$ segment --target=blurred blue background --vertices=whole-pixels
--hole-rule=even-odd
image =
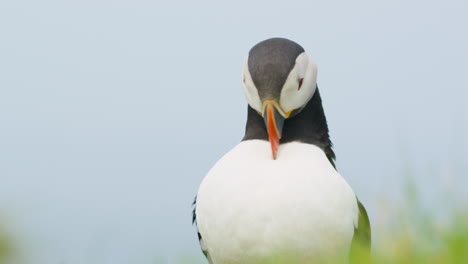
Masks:
[[[411,180],[418,185],[426,202],[436,211],[443,207],[440,200],[454,204],[461,203],[468,183],[466,158],[468,154],[468,112],[466,104],[468,93],[468,2],[462,0],[434,1],[226,1],[53,1],[0,1],[0,228],[10,236],[18,255],[14,261],[18,263],[175,263],[185,256],[203,262],[194,228],[191,224],[191,202],[204,175],[219,158],[239,142],[243,135],[247,107],[240,86],[241,67],[251,46],[264,39],[277,36],[289,38],[301,44],[319,67],[318,81],[336,152],[338,170],[350,183],[367,208],[376,229],[382,220],[381,201],[400,202],[404,191],[401,187]]]

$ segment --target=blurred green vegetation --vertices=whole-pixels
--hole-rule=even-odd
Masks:
[[[463,212],[457,212],[452,215],[451,219],[442,223],[438,222],[433,218],[427,218],[420,216],[400,225],[400,230],[390,230],[377,235],[385,235],[377,245],[373,249],[372,263],[410,263],[447,264],[459,264],[468,263],[468,216]]]
[[[10,238],[5,233],[0,230],[0,264],[8,263],[8,261],[12,255],[13,253],[13,249]]]

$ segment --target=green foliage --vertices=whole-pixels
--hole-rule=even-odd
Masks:
[[[0,264],[7,263],[8,260],[11,256],[13,250],[12,247],[11,243],[7,236],[5,235],[0,231]]]
[[[420,219],[419,225],[410,230],[407,226],[403,231],[398,233],[391,237],[387,237],[385,242],[375,249],[373,253],[373,263],[417,263],[440,264],[456,264],[468,263],[468,217],[456,215],[444,226],[440,227],[433,223],[428,219]]]

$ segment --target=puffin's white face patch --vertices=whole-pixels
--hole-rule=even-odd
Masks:
[[[306,103],[310,100],[314,93],[316,88],[317,66],[314,62],[310,60],[305,52],[303,52],[297,57],[295,66],[293,68],[290,72],[286,81],[281,90],[280,102],[279,102],[284,112],[287,112],[304,107]],[[302,85],[300,85],[301,79],[302,81]]]
[[[246,97],[248,104],[254,109],[261,114],[262,110],[262,105],[261,101],[259,97],[258,91],[253,81],[248,68],[248,58],[247,58],[244,65],[242,76],[241,75],[244,93]]]

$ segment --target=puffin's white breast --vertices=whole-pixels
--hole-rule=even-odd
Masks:
[[[242,142],[218,161],[202,182],[198,193],[196,210],[198,227],[205,246],[213,263],[247,263],[263,261],[281,255],[293,256],[297,260],[305,263],[334,256],[347,256],[358,217],[357,202],[353,191],[341,176],[334,169],[321,149],[313,145],[295,142],[280,145],[277,160],[272,160],[269,142],[258,140],[250,140]]]

